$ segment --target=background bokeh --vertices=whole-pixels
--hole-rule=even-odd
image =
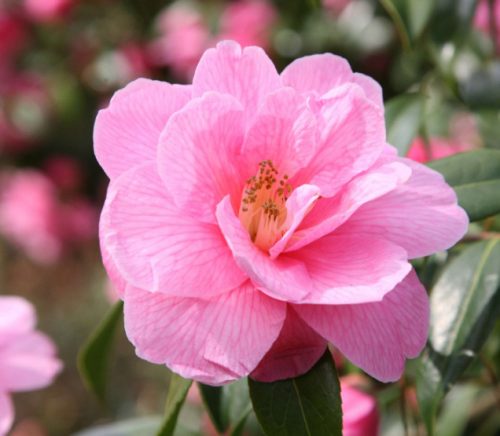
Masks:
[[[312,0],[196,0],[0,0],[0,294],[21,294],[36,305],[40,328],[55,340],[66,369],[48,390],[15,395],[16,422],[12,435],[66,435],[108,423],[144,417],[147,421],[135,421],[117,434],[149,434],[163,410],[169,377],[168,370],[138,360],[120,328],[110,364],[109,403],[102,406],[86,389],[76,369],[77,351],[116,299],[101,264],[97,236],[99,212],[108,182],[95,160],[92,148],[93,123],[98,109],[106,106],[114,91],[140,76],[175,82],[189,83],[201,53],[223,39],[235,39],[243,45],[262,45],[280,70],[298,56],[327,51],[346,56],[354,70],[373,76],[383,87],[385,100],[392,102],[391,111],[410,114],[398,120],[397,139],[400,152],[422,162],[479,147],[500,147],[500,1],[448,0],[324,0],[322,5]],[[449,397],[440,418],[441,434],[500,434],[500,386],[497,379],[500,357],[500,327],[497,322],[496,333],[487,341],[484,356],[489,365],[473,367],[467,377],[474,381],[457,387]],[[414,387],[404,379],[398,384],[383,385],[364,377],[356,382],[378,397],[384,434],[402,434],[404,422],[413,434],[424,434],[418,415]],[[208,434],[210,430],[194,395],[183,414],[181,434]],[[339,360],[343,375],[358,370]],[[500,226],[494,218],[488,222],[488,231],[498,231]],[[248,432],[258,434],[257,425],[250,420]]]

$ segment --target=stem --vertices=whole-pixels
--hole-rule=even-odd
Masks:
[[[380,0],[381,5],[382,5],[394,23],[397,32],[403,48],[406,52],[410,50],[410,40],[403,21],[399,13],[393,4],[391,0]]]

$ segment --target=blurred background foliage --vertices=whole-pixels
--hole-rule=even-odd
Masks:
[[[189,82],[200,54],[225,37],[265,47],[280,70],[298,56],[327,51],[346,56],[354,69],[374,77],[384,88],[389,141],[403,154],[422,162],[477,148],[500,149],[500,0],[267,0],[176,0],[0,0],[0,294],[20,294],[36,304],[42,328],[55,339],[66,368],[53,386],[43,391],[15,395],[17,420],[12,435],[64,435],[79,432],[83,435],[154,434],[160,424],[170,377],[166,370],[137,359],[119,327],[111,356],[105,406],[85,388],[76,368],[76,355],[90,332],[94,330],[115,299],[102,267],[97,240],[98,215],[108,183],[92,153],[92,129],[97,110],[106,105],[113,92],[139,76],[177,82]],[[473,223],[465,242],[448,253],[439,253],[414,263],[436,306],[455,308],[475,326],[460,326],[455,344],[448,344],[454,357],[442,367],[437,359],[440,329],[453,329],[458,318],[451,316],[450,326],[437,317],[431,329],[435,342],[422,358],[409,364],[404,378],[397,384],[385,385],[358,374],[358,369],[339,358],[337,363],[341,375],[358,375],[357,384],[377,397],[382,423],[382,435],[424,434],[432,428],[440,435],[491,435],[500,433],[500,325],[499,320],[500,216],[495,216]],[[181,413],[178,434],[215,434],[196,394],[191,392]],[[245,430],[249,434],[261,434],[253,416],[247,418]],[[458,382],[449,395],[443,396],[451,385]],[[455,294],[450,304],[450,285]]]

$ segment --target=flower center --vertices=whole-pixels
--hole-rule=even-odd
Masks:
[[[286,201],[292,191],[292,187],[288,180],[288,175],[284,174],[281,178],[278,171],[274,166],[271,160],[264,160],[259,163],[259,168],[256,175],[247,180],[245,186],[242,197],[239,213],[239,218],[243,225],[247,229],[252,240],[258,247],[264,250],[268,250],[286,231],[285,226],[287,214]]]

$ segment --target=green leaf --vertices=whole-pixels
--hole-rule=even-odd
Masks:
[[[331,354],[327,351],[323,356],[309,372],[296,378],[267,383],[259,382],[249,379],[250,394],[256,416],[267,435],[278,436],[324,436],[337,436],[342,434],[342,414],[339,381]]]
[[[392,99],[385,105],[385,117],[386,121],[388,142],[397,148],[400,156],[405,156],[411,143],[417,135],[422,123],[424,107],[424,97],[419,94],[405,94]]]
[[[487,66],[471,75],[465,82],[461,83],[459,88],[461,97],[468,106],[474,109],[490,108],[491,109],[500,109],[500,61],[496,61],[488,64]]]
[[[449,41],[456,37],[461,41],[465,41],[468,35],[475,9],[477,0],[438,0],[435,7],[436,12],[433,16],[431,27],[433,34],[433,38],[437,41],[444,43]]]
[[[435,5],[435,0],[406,0],[406,13],[407,19],[409,23],[409,29],[413,39],[419,37],[425,28],[428,22],[432,15]]]
[[[182,406],[192,383],[192,380],[185,379],[176,374],[172,374],[166,401],[164,421],[160,429],[157,434],[157,436],[169,436],[173,435],[176,427],[178,417]]]
[[[101,401],[105,401],[106,383],[106,371],[115,331],[123,312],[123,302],[116,303],[89,338],[80,351],[78,357],[78,367],[81,375],[87,386]]]
[[[431,310],[429,340],[426,350],[420,360],[419,375],[417,379],[417,391],[421,412],[429,433],[433,434],[437,410],[445,394],[458,379],[480,350],[494,326],[495,321],[500,312],[500,239],[484,241],[470,245],[445,268],[432,291],[430,301]]]
[[[201,395],[208,412],[215,427],[221,434],[231,427],[231,434],[237,434],[241,431],[247,416],[251,410],[251,404],[246,380],[243,379],[222,387],[214,387],[198,383]]]
[[[453,187],[457,194],[459,203],[466,211],[471,221],[476,221],[500,213],[500,150],[493,150],[483,149],[459,154],[446,158],[430,162],[429,166],[443,175],[448,183]]]

